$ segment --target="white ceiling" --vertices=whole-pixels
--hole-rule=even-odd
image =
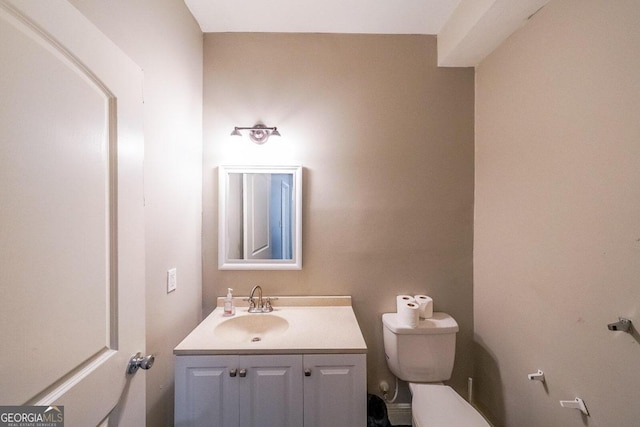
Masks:
[[[294,33],[350,33],[373,34],[421,34],[438,35],[438,64],[442,66],[465,67],[476,66],[511,34],[523,25],[550,0],[236,0],[184,0],[204,32],[271,32]]]
[[[184,0],[199,23],[203,32],[286,32],[309,33],[359,33],[382,34],[437,34],[451,14],[458,5],[461,0],[268,0]]]

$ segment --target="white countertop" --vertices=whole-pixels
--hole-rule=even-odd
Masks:
[[[223,316],[223,298],[218,298],[217,308],[194,329],[174,350],[174,354],[179,355],[253,354],[299,354],[322,353],[366,353],[367,348],[351,305],[351,296],[339,296],[337,297],[280,297],[272,303],[274,310],[270,313],[248,313],[247,303],[240,298],[233,298],[236,305],[236,315],[229,317]],[[288,328],[283,332],[271,335],[267,332],[256,342],[242,338],[240,334],[232,340],[215,332],[216,327],[225,322],[243,316],[250,316],[258,321],[259,317],[277,316],[288,321]]]

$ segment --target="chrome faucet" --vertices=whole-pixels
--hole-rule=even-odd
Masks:
[[[257,285],[252,288],[249,298],[249,308],[248,312],[251,313],[262,312],[264,307],[263,294],[261,286]],[[254,296],[257,289],[259,291],[259,295],[257,305]]]
[[[265,313],[272,312],[273,308],[271,302],[273,300],[277,300],[277,297],[267,297],[263,300],[263,294],[261,286],[257,285],[252,288],[252,290],[248,299],[244,299],[249,301],[249,306],[248,313]],[[256,291],[259,291],[257,303],[254,296]]]

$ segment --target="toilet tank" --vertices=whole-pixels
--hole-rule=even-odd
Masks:
[[[417,327],[413,328],[401,324],[396,313],[386,313],[382,315],[384,347],[388,366],[395,375],[402,380],[410,382],[438,382],[450,379],[453,368],[455,354],[456,334],[459,329],[457,322],[450,315],[440,312],[435,312],[432,318],[420,320]]]

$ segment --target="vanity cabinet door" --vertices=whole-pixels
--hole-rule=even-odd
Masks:
[[[303,363],[304,367],[304,427],[365,427],[367,423],[366,362],[366,354],[318,354],[316,355],[304,355]]]
[[[238,427],[238,414],[240,409],[237,371],[232,371],[238,367],[238,356],[177,356],[175,367],[175,427]]]
[[[240,356],[240,364],[246,371],[246,377],[240,379],[239,383],[240,401],[240,426],[245,427],[273,426],[284,427],[299,427],[303,425],[303,390],[302,355],[266,355],[250,356]]]

